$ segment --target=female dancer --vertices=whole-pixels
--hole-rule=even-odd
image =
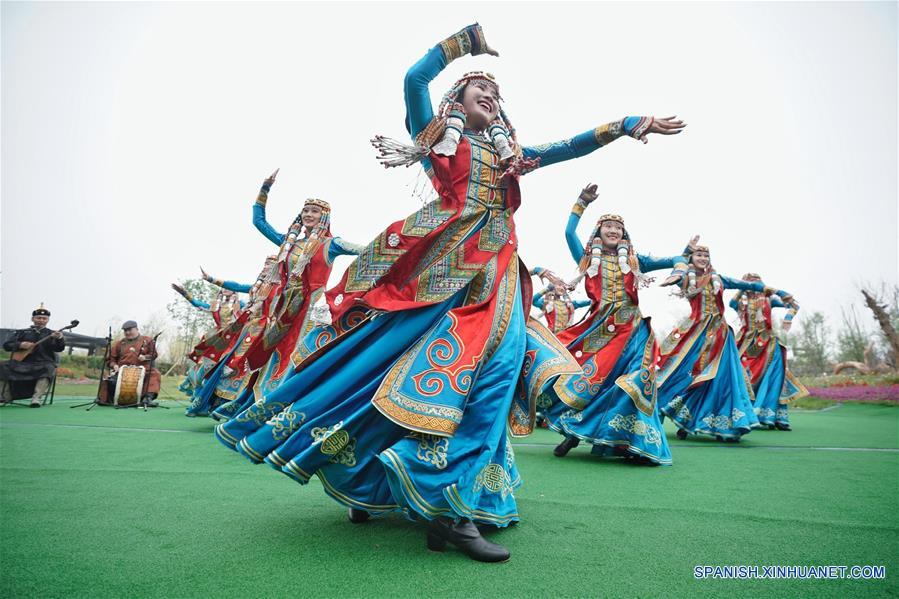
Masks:
[[[717,274],[711,264],[707,246],[696,246],[689,255],[687,272],[678,278],[684,297],[691,303],[691,315],[671,331],[662,345],[658,376],[659,392],[658,403],[663,414],[671,418],[678,428],[677,437],[684,440],[688,434],[708,434],[721,441],[737,442],[759,422],[753,411],[753,392],[740,360],[733,332],[723,317],[724,304],[722,297],[724,289],[735,289],[787,296],[785,292],[772,289],[759,282],[742,281]]]
[[[217,362],[205,356],[200,356],[198,360],[189,368],[185,379],[178,388],[192,399],[186,411],[186,416],[206,416],[214,406],[214,393],[203,393],[206,386],[206,377],[215,369]],[[196,308],[210,313],[214,321],[216,330],[231,325],[239,316],[245,305],[232,290],[221,288],[216,298],[210,303],[194,298],[190,292],[179,284],[171,284],[172,289],[178,293]]]
[[[364,522],[370,514],[397,510],[428,521],[428,548],[441,552],[449,541],[477,561],[504,561],[510,557],[507,549],[483,539],[473,521],[505,526],[519,519],[513,492],[521,484],[507,432],[526,434],[532,430],[536,395],[581,370],[543,325],[526,319],[531,292],[525,269],[519,265],[513,213],[520,203],[518,179],[524,171],[584,155],[626,134],[640,139],[652,132],[674,134],[684,126],[676,120],[631,117],[598,128],[567,141],[534,148],[521,148],[500,104],[499,89],[492,77],[482,72],[465,74],[447,93],[434,116],[427,86],[451,61],[467,54],[493,54],[476,24],[439,43],[408,71],[405,82],[407,125],[417,144],[411,148],[378,136],[375,141],[387,166],[423,160],[439,198],[405,219],[392,224],[369,245],[350,266],[339,285],[327,293],[334,323],[326,331],[335,337],[301,363],[295,375],[250,409],[257,419],[250,428],[232,420],[216,428],[219,440],[255,462],[265,462],[304,484],[315,473],[328,494],[350,508],[350,521]]]
[[[743,367],[748,370],[755,398],[754,412],[760,423],[772,429],[787,431],[791,430],[788,413],[789,403],[798,398],[808,395],[807,389],[790,371],[787,365],[787,348],[775,334],[772,319],[772,308],[788,308],[781,327],[788,332],[799,307],[794,298],[782,299],[776,295],[770,296],[752,291],[739,291],[729,304],[740,316],[741,328],[736,340]],[[744,281],[762,281],[757,273],[748,273],[742,277]]]
[[[204,280],[231,291],[246,291],[249,297],[246,305],[231,322],[219,327],[212,335],[205,335],[188,357],[199,364],[207,362],[217,365],[205,374],[203,384],[195,394],[187,415],[210,415],[216,419],[230,418],[238,407],[243,405],[246,391],[255,379],[255,373],[251,371],[240,371],[228,368],[227,362],[247,345],[243,342],[251,332],[262,330],[262,325],[265,303],[277,283],[277,256],[268,256],[255,282],[251,286],[213,278],[201,269]]]
[[[554,450],[554,456],[563,457],[582,440],[590,442],[595,455],[613,454],[634,459],[640,463],[671,465],[671,456],[656,408],[655,361],[659,351],[650,323],[640,312],[638,289],[650,282],[643,274],[685,262],[681,255],[664,258],[656,258],[636,253],[622,218],[612,214],[601,215],[586,245],[579,240],[576,229],[584,210],[597,198],[597,185],[589,184],[581,193],[571,212],[565,234],[571,255],[577,263],[592,305],[587,318],[559,333],[558,337],[582,366],[585,379],[574,381],[574,385],[588,387],[591,403],[579,412],[562,403],[556,403],[545,410],[549,427],[566,437]]]
[[[570,297],[568,288],[562,281],[549,283],[545,288],[534,295],[533,300],[533,305],[541,310],[549,328],[553,333],[557,334],[572,324],[576,310],[591,305],[592,301],[584,299],[574,299]],[[546,274],[556,276],[542,267],[535,267],[530,274],[540,276],[542,280]]]

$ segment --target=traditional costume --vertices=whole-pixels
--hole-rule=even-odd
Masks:
[[[188,416],[206,416],[223,402],[214,392],[217,382],[210,382],[209,377],[221,360],[216,361],[204,356],[200,355],[189,369],[184,380],[178,389],[190,397],[190,404],[184,413]],[[245,308],[244,302],[239,299],[235,292],[223,288],[210,303],[194,298],[188,291],[175,287],[189,303],[199,309],[210,313],[215,324],[215,329],[210,333],[228,327],[238,319]]]
[[[772,308],[787,308],[784,322],[791,322],[798,311],[798,303],[792,298],[782,299],[776,295],[768,296],[762,293],[741,291],[728,303],[740,316],[741,328],[736,339],[743,367],[748,371],[755,397],[754,412],[760,423],[770,429],[791,430],[788,411],[790,402],[800,397],[808,396],[808,392],[802,383],[792,374],[787,366],[787,348],[775,333],[772,318]],[[748,273],[743,277],[743,281],[761,281],[760,275]]]
[[[405,219],[392,224],[361,252],[336,287],[327,292],[333,323],[309,333],[327,341],[303,361],[289,380],[232,420],[215,428],[219,441],[257,463],[264,462],[303,484],[316,474],[330,497],[364,514],[396,511],[430,520],[429,547],[440,550],[447,540],[459,546],[469,542],[489,546],[486,551],[470,550],[468,555],[488,562],[508,559],[508,552],[481,539],[470,520],[502,526],[520,519],[513,492],[521,483],[508,434],[528,434],[533,426],[536,396],[581,370],[549,331],[527,315],[531,296],[530,282],[518,258],[513,214],[520,204],[518,180],[522,171],[585,155],[622,135],[642,135],[650,121],[634,117],[595,129],[567,141],[522,149],[503,111],[484,135],[466,129],[460,96],[467,84],[495,84],[487,73],[468,73],[445,95],[435,118],[427,85],[454,59],[486,49],[480,26],[471,26],[432,48],[405,76],[406,126],[417,142],[413,148],[380,137],[375,139],[386,165],[410,164],[421,159],[439,197]]]
[[[586,317],[556,335],[583,367],[584,378],[572,382],[578,388],[587,387],[591,401],[582,411],[560,403],[543,406],[549,427],[567,437],[553,452],[561,458],[582,439],[592,444],[592,454],[638,458],[652,464],[670,465],[672,461],[666,438],[656,409],[657,396],[655,362],[659,351],[648,317],[644,318],[639,309],[638,288],[650,284],[644,273],[675,266],[676,262],[684,263],[683,256],[657,258],[636,253],[620,216],[609,214],[600,217],[587,243],[583,244],[578,238],[576,229],[587,203],[579,199],[572,211],[564,234],[572,256],[577,263],[592,305]],[[621,224],[623,234],[615,251],[605,248],[600,237],[600,226],[609,220]]]
[[[22,360],[9,360],[0,364],[0,404],[11,403],[15,397],[31,396],[30,407],[40,407],[43,398],[50,389],[51,382],[55,375],[58,358],[57,353],[64,350],[65,342],[62,337],[49,339],[54,332],[43,326],[33,325],[26,329],[18,330],[3,343],[3,349],[10,352],[21,351],[23,343],[39,344]],[[50,316],[50,312],[42,305],[32,312],[32,316]]]
[[[662,344],[658,375],[660,411],[678,425],[678,438],[685,438],[687,434],[704,434],[714,436],[720,440],[737,441],[759,423],[753,411],[753,392],[748,378],[742,366],[732,330],[724,318],[723,290],[738,289],[768,294],[775,292],[782,295],[787,293],[766,287],[763,283],[743,281],[720,275],[709,265],[703,273],[691,264],[680,280],[683,295],[691,304],[691,314],[673,329]],[[709,252],[706,246],[697,246],[694,251]]]
[[[586,299],[573,299],[566,288],[561,288],[551,284],[544,289],[536,293],[533,298],[533,305],[541,311],[549,329],[555,334],[557,334],[572,324],[577,309],[590,306],[592,302]],[[546,271],[539,266],[531,270],[531,274],[539,275]]]
[[[206,413],[216,419],[229,419],[244,403],[255,377],[254,371],[242,372],[227,368],[227,362],[242,345],[249,332],[261,330],[266,302],[278,283],[278,271],[277,256],[268,256],[254,284],[249,286],[216,279],[204,274],[206,280],[231,291],[248,291],[248,300],[245,306],[230,323],[224,324],[212,333],[205,335],[188,357],[198,364],[213,364],[212,369],[207,367],[200,393],[195,395],[192,401],[199,407],[192,412],[188,407],[188,415],[202,415]],[[218,406],[211,412],[203,406]]]
[[[131,339],[124,337],[113,343],[111,348],[107,366],[115,371],[117,377],[119,368],[126,366],[136,366],[144,368],[143,385],[139,397],[151,403],[157,398],[161,384],[161,372],[152,365],[158,355],[154,338],[146,335],[139,335]],[[100,385],[98,403],[103,404],[111,404],[110,397],[115,391],[115,376],[107,381],[108,385]],[[123,332],[137,327],[137,323],[133,321],[126,321],[122,326]]]

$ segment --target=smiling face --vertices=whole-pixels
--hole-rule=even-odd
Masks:
[[[608,249],[613,249],[617,248],[619,242],[623,239],[624,233],[624,228],[621,223],[614,221],[603,221],[601,224],[599,234],[600,239],[604,247]]]
[[[301,211],[301,220],[303,225],[309,229],[313,228],[315,226],[321,221],[322,215],[322,208],[318,206],[310,204],[306,204]]]
[[[494,85],[482,80],[476,80],[468,83],[463,91],[461,102],[466,112],[466,127],[479,132],[484,131],[487,127],[497,116],[499,112],[499,99],[498,88]]]
[[[691,258],[691,262],[694,266],[703,271],[707,269],[710,263],[710,256],[708,252],[703,250],[697,250],[692,254]]]

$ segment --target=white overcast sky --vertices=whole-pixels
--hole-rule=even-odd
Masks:
[[[858,301],[858,282],[897,282],[897,3],[460,3],[447,4],[41,3],[2,2],[2,326],[25,326],[39,301],[49,305],[56,325],[78,317],[84,334],[102,334],[108,325],[159,314],[174,297],[168,283],[198,275],[198,265],[221,277],[251,282],[273,246],[251,227],[251,207],[261,181],[279,166],[282,171],[269,199],[269,222],[283,232],[309,195],[332,202],[332,232],[360,244],[417,208],[415,169],[383,170],[367,140],[377,132],[404,140],[403,74],[429,47],[475,20],[502,57],[466,57],[455,62],[430,86],[434,103],[461,73],[479,68],[495,73],[520,140],[527,145],[562,139],[626,115],[680,115],[690,124],[682,136],[652,139],[647,147],[625,138],[580,160],[540,170],[522,179],[523,205],[516,217],[524,262],[573,274],[562,233],[572,204],[585,182],[599,183],[601,197],[585,215],[581,236],[604,211],[621,213],[639,251],[660,255],[679,252],[692,233],[702,233],[719,272],[737,277],[749,269],[796,295],[806,313],[821,309],[837,324],[840,306]],[[688,310],[661,288],[643,293],[643,309],[663,331]],[[349,261],[339,259],[331,281],[337,280]]]

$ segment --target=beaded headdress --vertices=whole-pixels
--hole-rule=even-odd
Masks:
[[[431,150],[437,154],[449,156],[454,155],[466,123],[466,114],[461,101],[463,92],[468,84],[485,84],[493,86],[497,92],[497,101],[501,100],[498,84],[492,74],[482,71],[474,71],[465,74],[444,94],[433,118],[416,137],[414,146],[410,146],[382,136],[377,136],[370,141],[379,152],[378,158],[385,167],[409,166],[427,157]],[[516,131],[501,105],[497,117],[488,126],[485,132],[499,154],[500,159],[521,158],[522,152],[517,140]]]

